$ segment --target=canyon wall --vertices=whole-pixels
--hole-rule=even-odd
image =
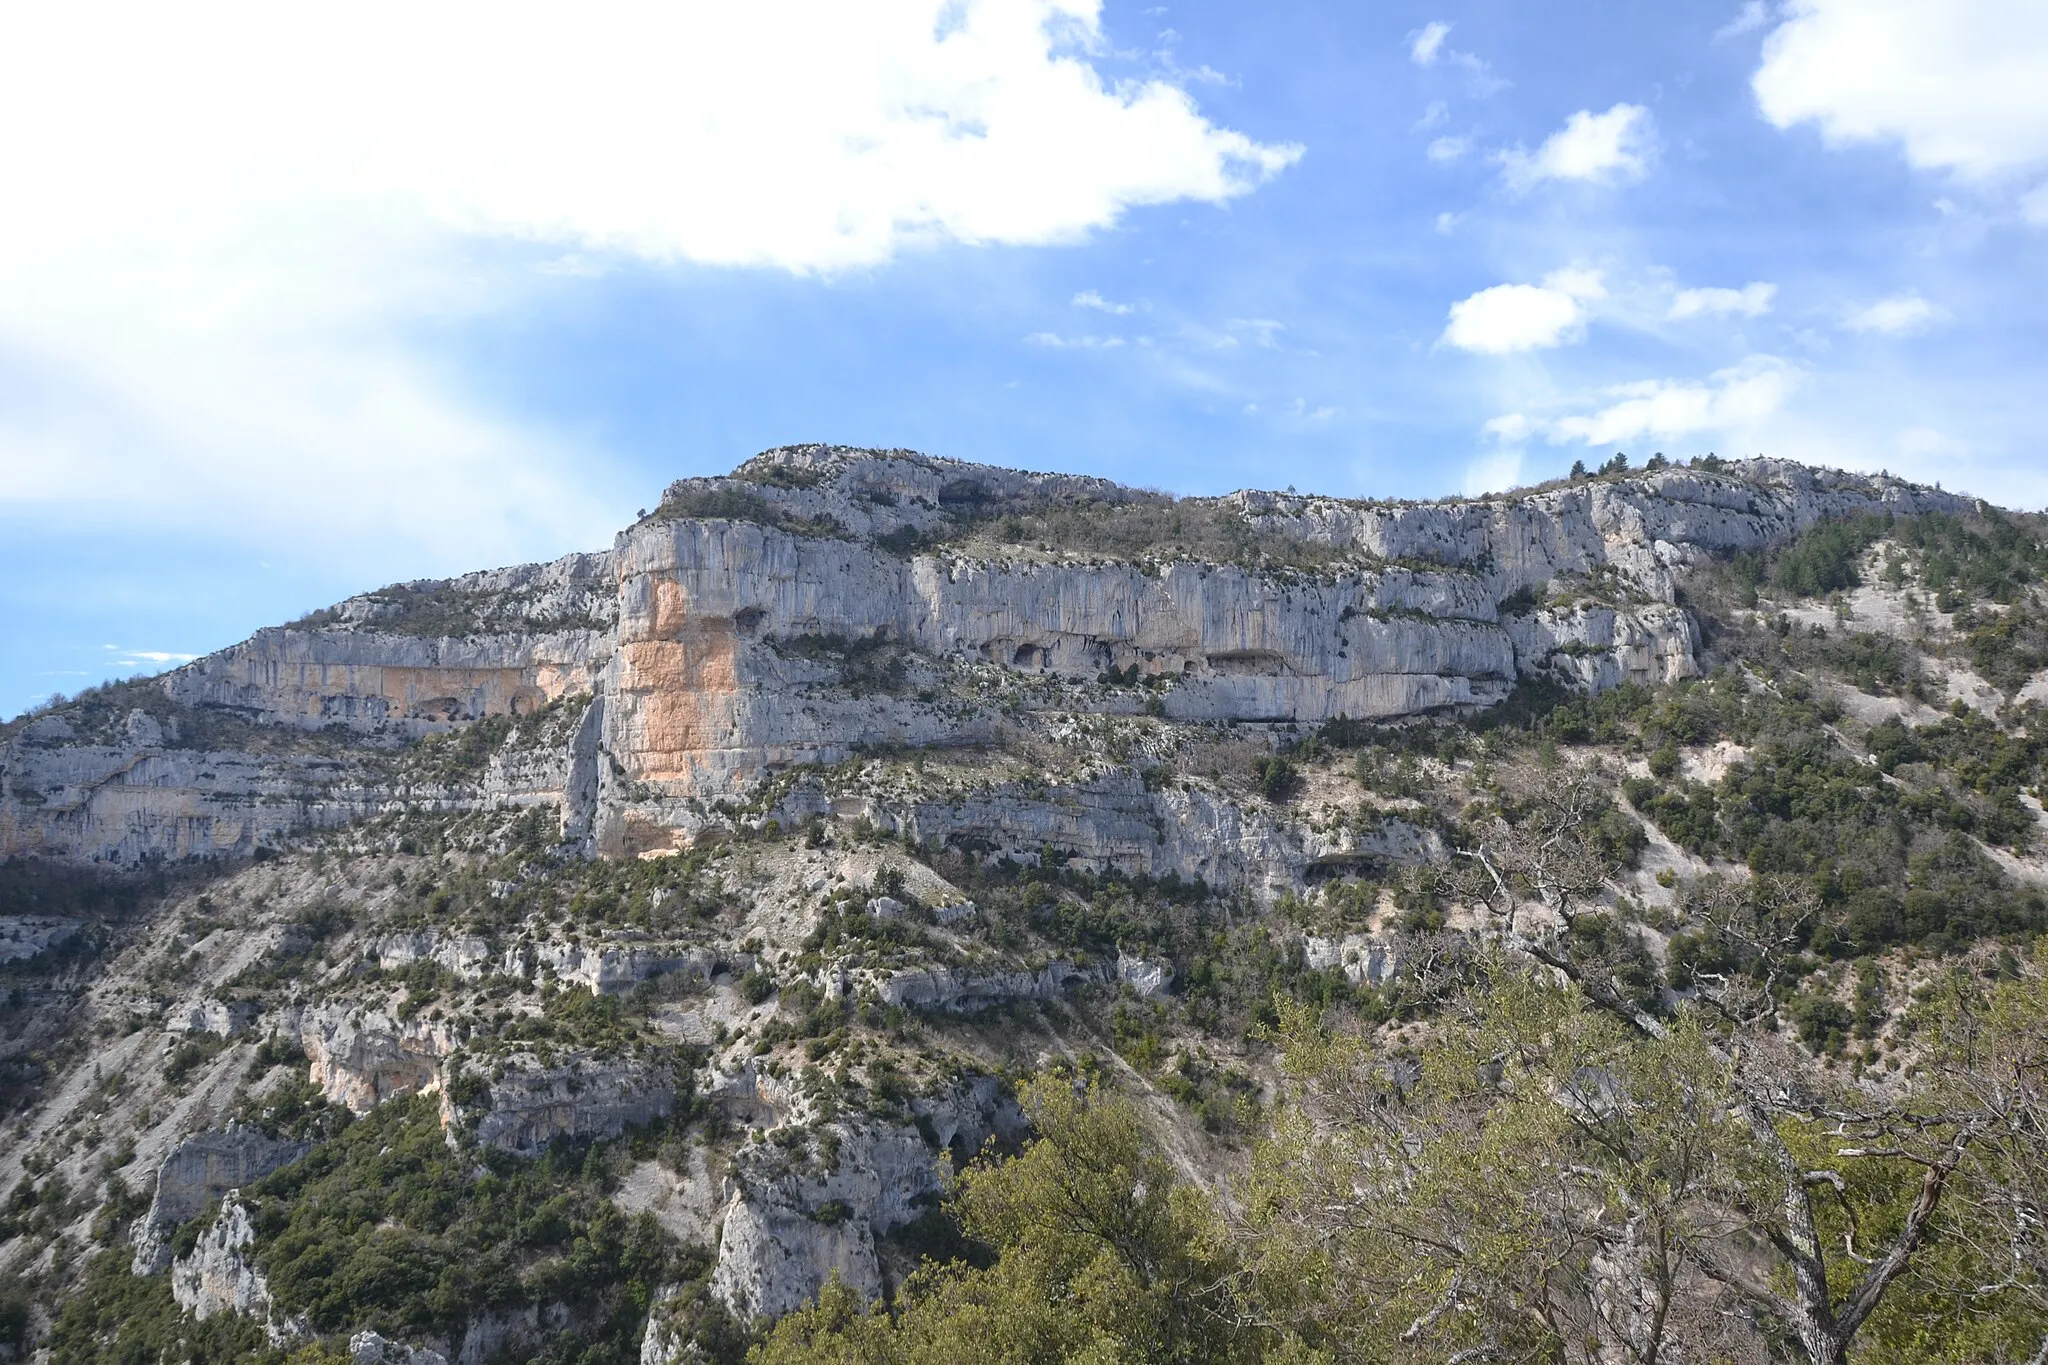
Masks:
[[[1678,600],[1676,576],[1705,557],[1760,548],[1825,518],[1863,511],[1969,511],[1975,501],[1893,480],[1759,460],[1705,470],[1676,467],[1475,500],[1393,504],[1264,491],[1181,501],[1080,476],[1032,474],[899,453],[805,446],[766,453],[726,478],[682,481],[607,552],[368,593],[144,683],[125,684],[9,726],[0,742],[0,853],[116,863],[251,854],[266,842],[412,804],[556,806],[565,838],[597,853],[628,856],[680,848],[724,824],[725,811],[789,772],[835,765],[874,747],[957,748],[999,744],[1053,715],[1148,715],[1164,725],[1284,726],[1342,717],[1381,720],[1491,706],[1532,675],[1590,688],[1685,678],[1697,671],[1698,630]],[[976,828],[1021,841],[1106,839],[1136,859],[1182,828],[1213,844],[1208,817],[1124,794],[1094,802],[1161,833],[1148,841],[1077,827],[1008,788],[983,794],[1005,808]],[[494,718],[508,737],[480,768],[452,762],[431,737]],[[1155,544],[1103,546],[1098,531],[1147,515],[1168,527]],[[950,817],[927,804],[872,812],[897,827],[945,828]],[[1234,532],[1228,558],[1175,531],[1184,521]],[[1170,871],[1193,865],[1169,848],[1141,858]]]

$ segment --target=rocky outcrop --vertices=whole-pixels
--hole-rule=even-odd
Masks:
[[[557,561],[404,585],[354,598],[292,626],[265,629],[249,640],[165,676],[164,690],[175,702],[223,710],[267,724],[410,737],[483,716],[531,714],[553,699],[592,689],[610,651],[610,625],[615,613],[610,555],[581,553]]]
[[[682,1292],[682,1286],[666,1285],[658,1290],[650,1307],[649,1318],[642,1340],[640,1365],[694,1365],[702,1359],[702,1353],[693,1342],[688,1321],[678,1321],[674,1314]]]
[[[272,1345],[282,1344],[302,1335],[307,1328],[302,1321],[278,1319],[267,1283],[246,1254],[255,1242],[255,1232],[247,1208],[232,1189],[223,1197],[218,1218],[199,1239],[191,1253],[172,1262],[169,1282],[174,1302],[201,1322],[219,1313],[234,1313],[262,1320]]]
[[[259,1015],[259,1009],[254,1002],[242,1000],[226,1000],[209,997],[184,1002],[169,1009],[165,1017],[165,1031],[172,1033],[206,1033],[229,1039],[238,1037],[250,1030]]]
[[[1392,978],[1399,966],[1400,954],[1394,945],[1383,940],[1361,935],[1327,936],[1305,935],[1303,939],[1304,958],[1307,966],[1317,970],[1337,970],[1353,985],[1380,985]]]
[[[77,940],[83,926],[81,921],[65,918],[41,916],[0,916],[0,964],[27,961]]]
[[[351,1337],[348,1343],[349,1365],[448,1365],[448,1359],[442,1352],[428,1348],[405,1345],[391,1340],[374,1331],[361,1331]]]
[[[440,1064],[461,1044],[453,1025],[445,1021],[400,1020],[383,1010],[335,1001],[306,1009],[298,1018],[297,1037],[310,1062],[310,1078],[329,1102],[341,1104],[360,1115],[387,1099],[441,1088]]]
[[[1064,961],[1055,961],[1035,971],[1019,969],[979,970],[949,967],[918,968],[895,972],[880,983],[877,994],[884,1004],[965,1014],[1011,1000],[1045,1000],[1057,998],[1076,984],[1101,979],[1100,974]]]
[[[197,1134],[175,1147],[159,1169],[150,1210],[136,1226],[133,1272],[140,1275],[160,1273],[170,1262],[169,1235],[232,1190],[244,1188],[305,1155],[311,1144],[271,1139],[257,1129],[231,1124],[226,1130]]]
[[[805,1303],[834,1275],[864,1297],[879,1297],[883,1283],[874,1238],[908,1222],[942,1193],[939,1158],[914,1129],[856,1120],[828,1125],[836,1150],[833,1168],[816,1172],[789,1169],[779,1148],[759,1146],[741,1151],[733,1176],[740,1189],[726,1211],[712,1283],[712,1291],[743,1321],[759,1316],[777,1317]]]
[[[513,944],[500,951],[482,936],[445,934],[436,930],[417,930],[380,937],[365,946],[364,956],[384,971],[399,971],[426,960],[465,980],[474,981],[495,975],[522,977],[536,974],[562,985],[578,985],[597,994],[617,994],[656,977],[678,975],[707,982],[728,956],[700,946],[656,941],[643,934],[622,932],[588,944],[554,939]]]
[[[1013,1140],[1024,1132],[1022,1116],[993,1079],[983,1076],[916,1104],[916,1125],[895,1124],[871,1118],[839,1120],[819,1127],[797,1148],[775,1141],[752,1142],[736,1155],[732,1175],[735,1193],[725,1212],[711,1290],[741,1320],[782,1315],[810,1300],[833,1275],[866,1297],[878,1297],[884,1287],[874,1239],[910,1222],[943,1193],[947,1176],[993,1136]]]
[[[0,747],[0,852],[115,861],[250,854],[264,841],[418,801],[446,807],[557,805],[568,843],[612,856],[674,851],[722,828],[715,806],[798,764],[835,764],[865,746],[973,745],[1001,741],[1019,711],[1142,712],[1185,723],[1387,718],[1488,706],[1532,674],[1592,689],[1691,676],[1698,631],[1677,600],[1676,572],[1704,557],[1759,548],[1824,518],[1862,511],[1973,511],[1975,501],[1902,482],[1759,460],[1709,470],[1672,468],[1478,500],[1395,504],[1259,491],[1185,502],[1078,476],[1023,473],[913,455],[818,446],[767,452],[728,478],[684,481],[607,552],[370,593],[172,672],[121,723],[62,708],[15,729]],[[1036,848],[1037,824],[1107,859],[1222,885],[1274,882],[1268,850],[1234,848],[1236,817],[1102,792],[1100,808],[1076,818],[1014,789],[951,812],[913,802],[890,820],[940,834],[992,826],[1002,848]],[[1075,517],[1143,515],[1236,528],[1194,549],[1168,535],[1109,554],[1089,542],[1006,544],[1003,518],[1050,511]],[[484,717],[538,717],[476,772],[395,770],[377,755],[400,743]]]
[[[1170,963],[1152,960],[1120,952],[1116,965],[1117,979],[1141,998],[1149,998],[1167,992],[1171,987],[1174,977],[1174,970]]]
[[[601,1139],[615,1137],[635,1126],[644,1127],[672,1113],[677,1095],[673,1072],[629,1059],[605,1059],[583,1054],[546,1064],[531,1054],[521,1053],[499,1060],[481,1097],[460,1106],[444,1096],[443,1119],[448,1126],[473,1125],[473,1138],[480,1145],[527,1156],[539,1156],[556,1138]]]

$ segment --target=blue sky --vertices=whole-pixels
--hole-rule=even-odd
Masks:
[[[723,471],[765,446],[818,439],[1094,473],[1194,494],[1285,484],[1362,496],[1478,492],[1555,475],[1582,457],[1759,453],[1905,473],[2030,508],[2047,502],[2048,10],[2035,0],[1675,0],[1662,4],[1093,4],[1086,0],[788,0],[778,5],[405,6],[373,0],[327,18],[256,5],[16,7],[0,37],[0,480],[0,716],[107,677],[157,669],[370,586],[602,546],[673,477]]]

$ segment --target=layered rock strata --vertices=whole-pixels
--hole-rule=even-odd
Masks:
[[[265,841],[405,805],[557,807],[566,839],[608,856],[672,851],[719,829],[718,804],[743,799],[795,766],[836,764],[865,747],[977,745],[1003,741],[1021,713],[1150,713],[1167,723],[1307,724],[1338,716],[1383,719],[1490,705],[1531,674],[1592,688],[1682,678],[1696,671],[1697,630],[1677,600],[1675,572],[1705,556],[1757,549],[1824,518],[1863,511],[1971,511],[1975,501],[1906,483],[1759,460],[1707,470],[1674,468],[1463,502],[1389,503],[1257,492],[1183,502],[1081,476],[1031,474],[900,453],[805,446],[766,453],[726,478],[684,481],[607,552],[370,593],[172,672],[112,722],[74,706],[14,727],[0,746],[0,853],[114,861],[250,854]],[[1167,840],[1122,839],[1118,859],[1229,885],[1266,857],[1211,856],[1213,819],[1155,809],[1136,813]],[[1045,834],[1086,845],[1104,822],[1061,820],[1057,804],[991,791],[971,833],[1025,851]],[[477,774],[400,763],[391,746],[497,716],[518,734]],[[948,814],[929,805],[889,812],[893,823],[947,834]],[[1103,819],[1113,825],[1142,803],[1110,791]],[[1159,526],[1151,539],[1117,540],[1117,521]],[[1188,827],[1199,855],[1173,851],[1173,827]],[[1302,848],[1284,865],[1299,870],[1318,855]]]

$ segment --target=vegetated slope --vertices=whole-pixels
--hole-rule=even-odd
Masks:
[[[2012,1038],[2042,989],[2031,945],[2048,927],[2041,817],[2047,558],[2039,519],[1806,475],[1704,468],[1584,480],[1494,506],[1395,507],[1266,494],[1183,502],[1094,482],[808,448],[679,488],[607,558],[358,598],[263,656],[299,660],[282,690],[241,656],[162,688],[122,683],[10,728],[37,764],[276,761],[256,859],[95,878],[45,858],[5,865],[4,1257],[12,1338],[67,1360],[323,1358],[364,1337],[480,1360],[953,1359],[1006,1350],[1033,1357],[1314,1358],[2026,1359],[2043,1334],[2039,1247],[2025,1231],[2027,1162],[2003,1146],[2042,1078],[2015,1044],[2003,1111],[1928,1087],[1981,1065],[1955,1038],[1973,1008]],[[1493,691],[1412,684],[1374,717],[1282,700],[1471,661],[1444,640],[1500,639]],[[1246,603],[1324,634],[1171,634],[1102,607],[1103,582],[1135,571],[1127,613]],[[1802,1273],[1766,1188],[1777,1149],[1836,1180],[1804,1186],[1823,1298],[1754,1282]],[[1038,586],[987,591],[1011,616],[974,638],[931,633],[995,565]],[[1389,1160],[1404,1171],[1351,1223],[1319,1222],[1333,1172],[1357,1189]],[[1934,1212],[1911,1237],[1915,1196],[1957,1141]],[[1856,1311],[1878,1250],[1903,1246],[1902,1268]],[[1709,549],[1643,529],[1682,506]],[[854,552],[852,588],[819,581],[811,559]],[[1175,597],[1177,564],[1205,574],[1210,597]],[[386,653],[334,662],[357,634]],[[1715,1127],[1752,1104],[1763,1129]]]

